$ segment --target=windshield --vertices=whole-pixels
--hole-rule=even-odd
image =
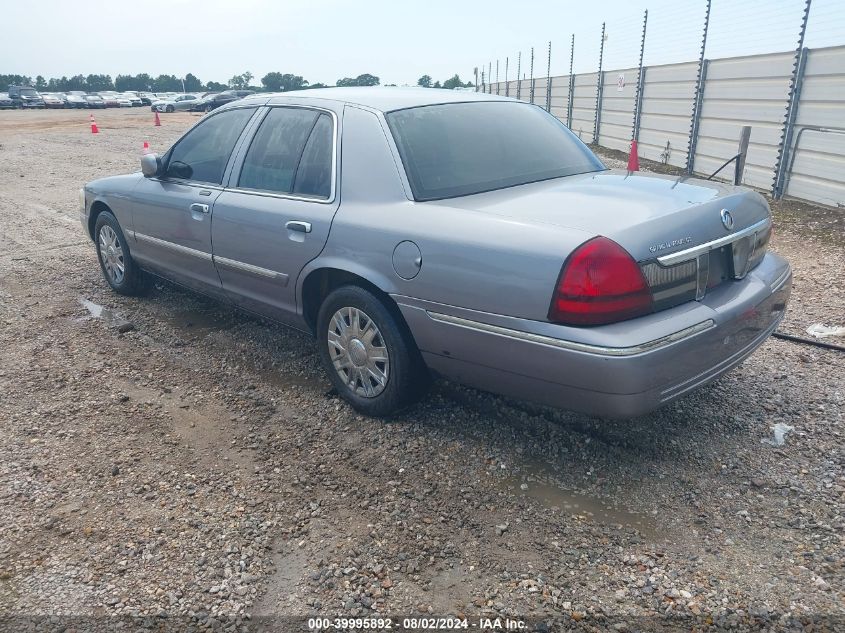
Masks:
[[[33,96],[37,94],[37,93],[34,89],[30,88],[24,88],[20,90],[21,95]]]
[[[588,148],[558,120],[537,106],[516,102],[490,101],[423,106],[386,113],[386,118],[397,145],[416,200],[432,200],[467,195],[565,176],[603,170],[604,166]]]

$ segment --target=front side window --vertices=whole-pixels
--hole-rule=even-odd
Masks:
[[[517,102],[482,101],[416,107],[386,113],[386,120],[395,140],[416,200],[425,201],[468,195],[559,177],[602,170],[604,166],[588,148],[559,121],[539,107]]]
[[[240,108],[219,113],[202,122],[184,136],[172,150],[169,158],[166,176],[174,178],[192,180],[205,183],[221,184],[225,168],[237,140],[254,112],[254,108]]]
[[[329,115],[311,109],[278,107],[270,110],[257,132],[245,157],[237,187],[287,194],[328,198],[330,194],[331,178],[333,123]]]

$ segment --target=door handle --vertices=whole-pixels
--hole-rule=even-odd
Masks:
[[[285,224],[287,230],[300,232],[305,233],[310,233],[312,228],[311,223],[302,221],[290,221]]]
[[[193,212],[198,212],[206,214],[209,213],[209,208],[210,208],[208,204],[196,203],[190,204],[190,210]]]

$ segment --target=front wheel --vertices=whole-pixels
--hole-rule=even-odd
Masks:
[[[166,112],[170,113],[174,112],[174,106],[171,105],[166,107]]]
[[[331,381],[341,396],[360,412],[372,416],[386,416],[397,412],[417,400],[425,391],[429,383],[428,372],[406,326],[379,298],[369,291],[357,286],[344,286],[332,292],[323,302],[317,318],[317,336],[320,356]]]
[[[112,289],[121,294],[131,296],[137,296],[145,294],[152,285],[152,279],[149,274],[143,271],[132,258],[127,243],[117,220],[113,214],[107,211],[103,211],[98,215],[95,228],[96,249],[103,276]]]

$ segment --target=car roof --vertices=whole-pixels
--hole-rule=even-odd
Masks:
[[[280,93],[261,93],[246,97],[236,103],[243,104],[249,102],[280,104],[290,101],[301,102],[318,100],[360,105],[384,112],[407,108],[448,103],[487,101],[513,101],[513,99],[481,92],[456,91],[443,89],[400,87],[377,87],[330,88],[310,89]]]

